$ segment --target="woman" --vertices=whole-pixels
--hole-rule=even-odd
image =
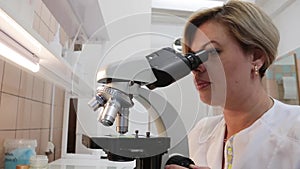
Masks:
[[[265,92],[261,82],[263,76],[266,70],[276,57],[279,40],[279,33],[269,17],[255,5],[249,2],[235,1],[230,1],[221,7],[201,11],[192,16],[186,26],[184,36],[183,53],[196,52],[200,50],[214,48],[218,55],[212,54],[208,61],[198,67],[198,69],[193,71],[195,84],[202,101],[210,105],[220,105],[224,108],[222,115],[202,119],[189,134],[190,158],[194,161],[197,166],[191,166],[191,168],[203,168],[198,166],[208,167],[212,169],[273,169],[300,169],[300,107],[288,105],[282,103],[272,98]],[[217,62],[217,57],[223,67],[223,73],[225,77],[225,85],[219,83],[217,77],[221,77],[222,72],[216,70],[214,67],[220,67]],[[179,169],[183,167],[174,165],[170,165],[165,168],[172,169]],[[213,92],[225,86],[225,92]]]

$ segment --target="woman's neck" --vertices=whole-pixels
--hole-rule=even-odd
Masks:
[[[224,118],[226,123],[227,131],[227,135],[225,139],[229,138],[233,135],[246,128],[250,126],[266,112],[271,108],[273,104],[273,100],[266,94],[263,94],[258,97],[253,99],[249,99],[240,105],[239,104],[239,109],[224,109]]]

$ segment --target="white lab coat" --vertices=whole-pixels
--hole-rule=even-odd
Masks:
[[[300,106],[291,106],[274,99],[274,106],[266,112],[261,118],[256,121],[249,127],[234,135],[233,144],[233,158],[232,169],[300,169]],[[225,122],[222,114],[218,116],[210,117],[200,120],[189,135],[189,143],[190,157],[198,166],[207,166],[213,169],[222,169],[222,156],[225,151],[223,153],[223,142],[225,127]],[[229,144],[227,140],[226,145]]]

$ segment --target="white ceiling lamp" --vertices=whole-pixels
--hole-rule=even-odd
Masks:
[[[222,6],[224,3],[224,1],[212,0],[172,0],[152,0],[152,8],[163,9],[171,10],[188,11],[194,12],[200,9],[209,8],[217,6]]]
[[[17,64],[32,71],[33,72],[38,72],[40,67],[39,64],[39,58],[26,49],[13,39],[6,34],[1,30],[0,31],[0,55],[11,61],[12,61]]]
[[[41,50],[41,45],[25,30],[10,17],[1,9],[0,10],[0,55],[9,60],[21,66],[34,72],[40,71],[39,70],[40,66],[39,65],[39,59],[36,55],[37,52],[38,54]],[[12,37],[11,35],[18,37],[28,46],[30,47],[30,50],[23,45]]]

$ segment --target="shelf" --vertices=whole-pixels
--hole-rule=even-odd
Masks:
[[[102,41],[108,40],[108,36],[107,31],[104,25],[104,20],[99,5],[98,0],[90,0],[86,1],[80,0],[42,0],[54,16],[65,30],[68,35],[72,38],[77,38],[76,40],[80,42],[87,43],[98,43]]]

